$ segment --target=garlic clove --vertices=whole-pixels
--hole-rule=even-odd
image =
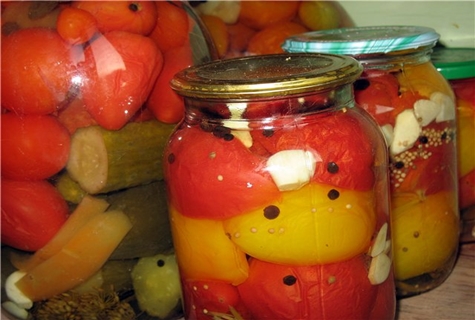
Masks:
[[[449,96],[441,92],[435,92],[430,95],[430,100],[440,106],[441,110],[437,115],[435,119],[437,123],[447,121],[454,120],[456,116],[456,108],[454,100]]]
[[[386,245],[386,240],[388,228],[388,224],[386,223],[385,222],[379,231],[373,244],[370,253],[371,257],[375,257],[380,254],[384,252]]]
[[[398,154],[407,150],[411,148],[417,140],[422,130],[420,125],[414,113],[413,109],[406,109],[397,115],[394,128],[393,140],[390,146],[390,150],[392,155]]]
[[[16,282],[26,275],[26,272],[22,271],[15,271],[6,278],[5,284],[5,288],[6,294],[10,300],[21,308],[30,309],[33,305],[32,300],[25,295],[23,293],[16,285]]]
[[[371,284],[376,285],[383,283],[388,277],[390,273],[392,265],[391,259],[386,254],[382,253],[373,258],[370,265],[368,274],[368,278]]]
[[[394,132],[393,128],[391,124],[386,124],[380,127],[381,130],[387,146],[390,146],[393,140]]]
[[[12,315],[19,319],[26,320],[28,317],[28,311],[23,308],[22,308],[15,303],[11,301],[6,301],[2,303],[2,308],[4,309]]]
[[[220,18],[227,24],[233,24],[237,22],[239,15],[241,6],[240,5],[240,1],[232,0],[225,1],[207,1],[199,5],[195,10],[202,14],[211,15],[216,16]]]
[[[433,101],[425,99],[419,99],[414,104],[414,112],[416,117],[419,121],[421,126],[425,126],[431,123],[436,117],[440,112],[442,110],[442,106],[438,104]]]
[[[280,191],[285,191],[296,190],[307,184],[314,175],[317,161],[315,156],[312,152],[303,150],[283,150],[272,155],[267,161],[267,169],[271,175],[272,178]]]
[[[233,130],[232,131],[232,135],[233,133],[234,137],[240,140],[246,148],[248,148],[252,147],[253,143],[253,139],[251,134],[249,131]]]

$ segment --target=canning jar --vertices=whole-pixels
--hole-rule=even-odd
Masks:
[[[446,48],[436,47],[432,55],[432,61],[437,69],[449,82],[456,96],[457,116],[457,140],[459,184],[459,208],[463,210],[475,205],[475,116],[475,49],[471,48]]]
[[[355,98],[356,103],[371,114],[378,123],[385,136],[389,151],[390,188],[391,194],[396,285],[399,298],[427,291],[441,284],[448,276],[453,268],[457,253],[460,224],[457,196],[456,117],[454,94],[449,84],[431,63],[431,51],[439,36],[432,28],[413,26],[377,26],[329,30],[298,35],[287,39],[283,47],[289,52],[303,52],[344,54],[356,58],[362,63],[364,70],[360,78],[354,82]]]
[[[171,225],[175,251],[180,272],[186,319],[234,318],[241,319],[392,319],[394,315],[394,285],[392,273],[386,150],[383,138],[372,118],[354,105],[352,83],[361,74],[361,66],[352,58],[334,55],[276,54],[222,60],[183,70],[172,79],[172,87],[185,98],[186,116],[171,136],[166,150],[164,163]]]
[[[183,101],[169,86],[170,79],[179,69],[209,61],[216,55],[199,20],[186,2],[109,1],[2,1],[1,68],[1,196],[2,294],[2,317],[45,319],[76,317],[83,319],[134,319],[146,317],[163,319],[181,314],[179,277],[172,245],[162,168],[162,153],[173,127],[184,115]],[[173,30],[169,28],[170,20],[175,18]]]

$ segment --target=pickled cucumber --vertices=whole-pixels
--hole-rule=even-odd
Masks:
[[[109,194],[106,199],[110,206],[110,210],[119,210],[124,212],[129,218],[132,223],[133,227],[112,254],[110,259],[131,259],[145,256],[149,256],[169,251],[172,247],[172,242],[171,231],[169,223],[164,181],[160,180],[149,184],[132,188],[122,191]]]
[[[83,190],[90,194],[104,193],[149,183],[163,178],[162,162],[163,152],[169,136],[174,126],[168,124],[164,124],[154,120],[130,123],[119,130],[113,131],[104,129],[99,126],[91,126],[78,129],[72,137],[71,142],[71,150],[66,168],[71,178],[79,184]]]
[[[55,181],[55,186],[61,194],[65,200],[71,203],[75,204],[79,204],[83,197],[87,195],[87,192],[83,190],[79,184],[71,178],[67,172],[62,173]]]

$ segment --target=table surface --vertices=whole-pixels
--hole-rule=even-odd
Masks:
[[[446,281],[438,287],[428,292],[412,297],[399,300],[397,307],[397,320],[432,320],[436,319],[447,320],[475,320],[475,242],[461,244],[459,256],[454,269]]]

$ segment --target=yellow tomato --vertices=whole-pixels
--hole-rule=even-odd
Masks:
[[[241,283],[248,277],[248,264],[244,253],[233,244],[226,235],[224,231],[222,221],[203,219],[197,219],[185,217],[173,208],[170,208],[171,220],[171,227],[176,255],[180,270],[181,275],[186,278],[197,279],[209,279],[222,280],[236,285]]]
[[[396,280],[404,280],[437,270],[447,262],[455,251],[457,246],[459,233],[458,212],[454,211],[457,199],[452,192],[441,192],[427,196],[422,194],[412,193],[397,194],[393,196],[392,225],[393,232],[392,236],[393,242],[394,262]]]
[[[423,63],[423,64],[406,67],[403,72],[397,73],[397,76],[401,92],[418,92],[419,95],[429,97],[434,92],[441,92],[455,99],[454,94],[450,86],[443,76],[429,63]]]
[[[331,186],[319,184],[310,184],[298,190],[284,193],[281,201],[270,203],[265,207],[225,220],[224,225],[225,231],[239,248],[247,254],[258,259],[269,262],[298,266],[331,263],[345,260],[367,251],[372,237],[375,231],[376,217],[372,192],[361,192],[339,189],[335,189]]]
[[[462,100],[458,100],[457,117],[457,133],[458,141],[457,139],[458,155],[458,170],[461,177],[467,174],[475,168],[475,128],[475,109],[467,102]]]

